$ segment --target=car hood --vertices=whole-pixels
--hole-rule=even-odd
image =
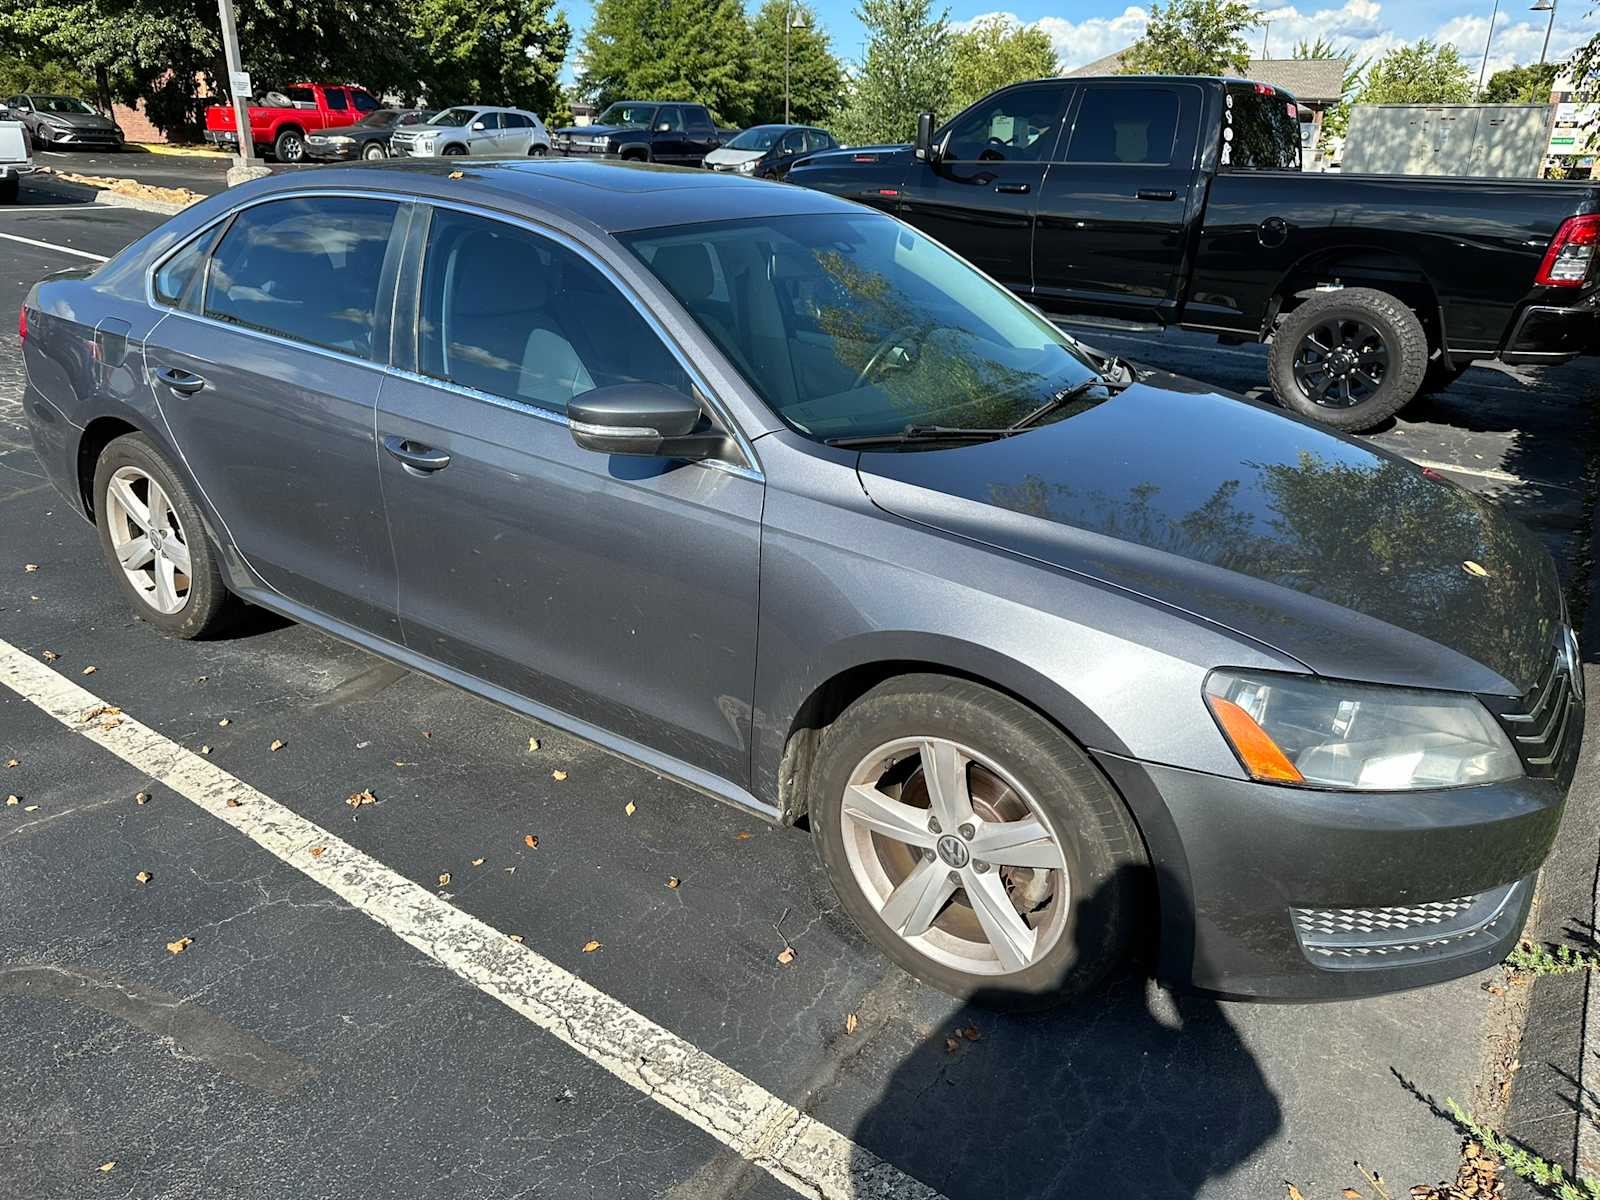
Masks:
[[[706,163],[712,165],[737,165],[762,158],[767,152],[763,150],[735,150],[724,147],[712,151],[705,158]]]
[[[553,131],[554,135],[566,138],[600,137],[623,134],[643,134],[649,131],[643,126],[601,125],[590,125],[588,126],[562,127]]]
[[[884,144],[814,152],[806,156],[806,165],[810,166],[840,163],[853,163],[863,158],[870,158],[874,161],[888,162],[911,159],[912,147],[906,144]]]
[[[64,127],[76,129],[111,129],[114,123],[101,114],[39,113],[39,117],[44,121]]]
[[[1132,591],[1243,634],[1327,675],[1403,685],[1521,696],[1534,684],[1562,620],[1562,603],[1552,558],[1536,538],[1489,503],[1402,459],[1266,408],[1168,378],[1161,387],[1142,382],[1073,416],[1011,438],[954,448],[861,454],[858,471],[870,499],[892,514]]]

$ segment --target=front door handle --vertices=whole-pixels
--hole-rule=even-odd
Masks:
[[[181,369],[164,367],[155,370],[155,376],[161,383],[175,391],[185,395],[196,393],[206,386],[206,381],[203,377]]]
[[[1005,183],[997,185],[995,189],[996,193],[1011,194],[1027,194],[1031,189],[1031,184],[1025,183]]]
[[[385,450],[405,467],[415,472],[430,474],[447,467],[452,459],[448,453],[399,437],[387,436],[382,439]]]
[[[1137,199],[1145,201],[1172,201],[1176,199],[1176,191],[1171,189],[1138,189],[1137,194]]]

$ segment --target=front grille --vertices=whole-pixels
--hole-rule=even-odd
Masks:
[[[1523,882],[1515,883],[1474,895],[1412,905],[1362,908],[1290,908],[1290,914],[1303,951],[1315,965],[1331,970],[1386,966],[1438,959],[1470,952],[1478,945],[1509,932],[1502,926],[1522,895]]]
[[[1531,690],[1518,700],[1490,705],[1502,727],[1511,739],[1528,775],[1539,778],[1553,777],[1559,772],[1577,706],[1572,673],[1575,656],[1568,654],[1568,632],[1563,628],[1557,641],[1553,644],[1538,681]]]

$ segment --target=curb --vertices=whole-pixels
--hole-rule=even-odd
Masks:
[[[157,143],[124,143],[124,149],[137,153],[142,153],[180,157],[219,158],[229,158],[234,156],[224,151],[213,150],[201,147],[179,146]]]
[[[128,208],[165,215],[174,215],[184,210],[188,205],[128,196],[105,189],[70,182],[41,175],[25,176],[23,186],[61,199],[76,200],[92,205]]]

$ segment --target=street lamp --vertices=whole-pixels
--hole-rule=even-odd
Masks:
[[[1557,7],[1557,0],[1535,0],[1529,11],[1538,12],[1544,11],[1549,13],[1546,32],[1539,62],[1540,68],[1545,65],[1551,33],[1553,29],[1553,23]]]
[[[1475,99],[1481,99],[1484,83],[1484,78],[1487,66],[1498,10],[1498,0],[1495,0],[1491,16],[1484,54],[1480,68],[1480,72]]]
[[[791,30],[807,27],[804,10],[795,11],[791,6],[786,6],[785,35],[785,79],[784,90],[785,112],[785,124],[789,124],[791,119],[790,78],[791,50]]]

